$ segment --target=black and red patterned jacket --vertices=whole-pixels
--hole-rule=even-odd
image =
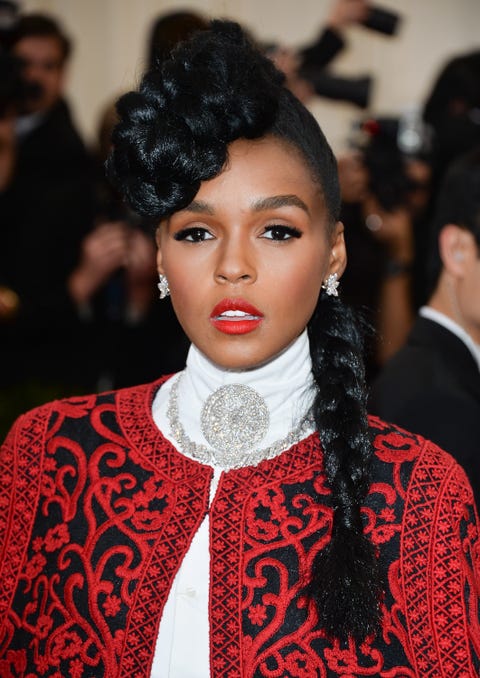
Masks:
[[[383,634],[358,646],[328,640],[319,625],[314,604],[304,595],[313,558],[328,543],[332,512],[316,433],[272,460],[223,474],[210,512],[211,548],[210,666],[214,678],[355,676],[468,678],[480,675],[480,627],[479,623],[480,543],[470,487],[457,463],[431,443],[372,418],[376,451],[374,481],[364,509],[365,529],[376,546],[388,587],[383,605]],[[34,678],[147,677],[149,673],[162,612],[171,583],[208,508],[211,469],[179,454],[157,429],[149,413],[158,383],[108,394],[56,402],[29,413],[19,420],[2,447],[0,486],[0,676]]]

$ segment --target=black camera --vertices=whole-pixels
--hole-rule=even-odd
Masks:
[[[371,6],[367,16],[361,23],[365,27],[388,36],[394,35],[397,32],[400,21],[400,16],[394,12],[378,6]]]
[[[335,76],[328,73],[323,70],[312,68],[303,67],[300,72],[303,77],[310,82],[316,94],[319,96],[331,99],[351,103],[361,108],[367,108],[369,104],[373,82],[373,78],[369,75],[360,76],[355,78],[348,78]]]
[[[406,111],[397,117],[378,117],[354,121],[349,140],[350,146],[361,153],[363,162],[369,174],[369,187],[383,209],[390,211],[406,204],[409,192],[416,187],[414,181],[408,174],[407,165],[408,159],[427,157],[430,150],[430,137],[428,128],[424,125],[418,112],[414,109]]]

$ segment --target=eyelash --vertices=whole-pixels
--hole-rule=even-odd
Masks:
[[[276,232],[277,236],[280,235],[283,237],[276,237],[266,238],[273,240],[282,242],[294,238],[299,238],[302,236],[302,232],[298,228],[290,226],[280,225],[275,225],[266,226],[262,237],[266,237],[266,234],[271,234],[272,236]]]
[[[178,241],[198,242],[202,242],[209,239],[213,238],[207,229],[199,227],[189,227],[191,228],[186,228],[179,231],[174,234],[174,239]],[[209,236],[211,237],[204,237]]]
[[[261,237],[279,242],[287,241],[293,238],[300,238],[302,235],[301,231],[295,227],[276,224],[266,226]],[[189,227],[181,230],[175,233],[173,238],[177,241],[186,241],[196,243],[214,238],[207,229],[200,227]]]

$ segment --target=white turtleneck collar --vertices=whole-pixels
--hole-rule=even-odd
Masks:
[[[188,437],[195,442],[208,446],[200,427],[200,417],[203,406],[208,397],[219,388],[228,384],[242,384],[252,388],[265,400],[270,416],[268,429],[260,445],[263,448],[284,437],[301,421],[311,406],[314,396],[313,380],[311,372],[311,362],[307,332],[305,330],[290,346],[268,363],[257,368],[244,370],[230,370],[221,368],[214,364],[194,346],[190,348],[185,369],[178,390],[178,404],[179,418]],[[182,452],[181,446],[172,434],[167,416],[168,401],[174,378],[165,383],[157,393],[152,406],[152,413],[155,422],[165,436]]]

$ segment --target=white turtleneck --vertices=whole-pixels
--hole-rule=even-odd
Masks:
[[[228,384],[242,384],[253,388],[265,400],[269,413],[269,424],[267,432],[258,446],[264,448],[283,438],[299,423],[311,406],[314,394],[308,338],[306,330],[297,340],[272,361],[255,369],[243,370],[225,370],[210,362],[195,346],[191,347],[178,391],[178,406],[179,418],[189,439],[208,446],[201,430],[200,419],[203,406],[208,397],[219,388]],[[162,617],[151,674],[152,678],[204,678],[209,675],[209,631],[208,614],[210,567],[209,544],[209,519],[207,514],[198,530],[175,578]],[[155,397],[152,408],[154,421],[165,437],[169,439],[180,452],[184,453],[179,442],[173,436],[167,416],[169,397],[174,378],[163,385]],[[210,491],[210,504],[214,497],[223,468],[213,466],[214,474]]]

